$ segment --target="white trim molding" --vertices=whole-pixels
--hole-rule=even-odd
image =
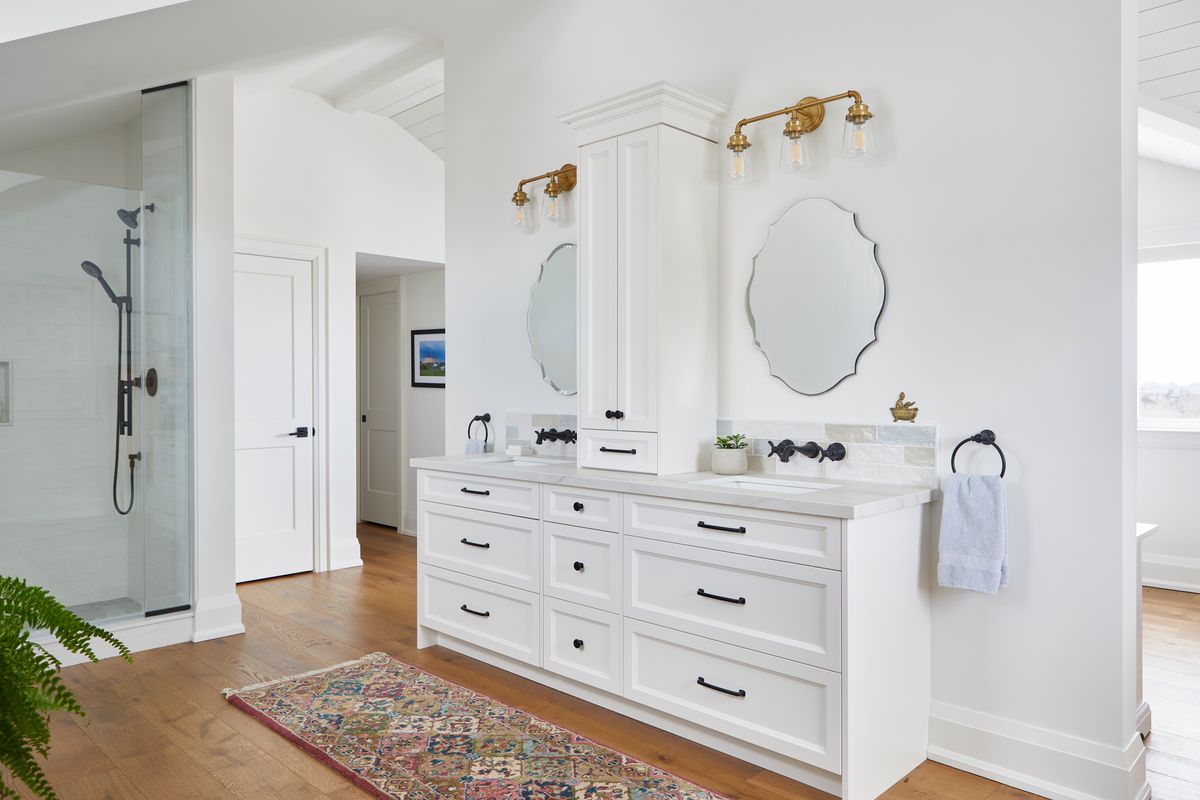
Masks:
[[[203,597],[198,599],[194,614],[194,627],[190,634],[180,641],[192,640],[196,642],[245,633],[245,627],[242,621],[240,600],[236,591],[227,595],[218,597]]]
[[[1171,590],[1195,593],[1200,593],[1200,559],[1149,552],[1142,552],[1142,585]]]
[[[1155,427],[1148,423],[1142,428],[1143,423],[1139,422],[1139,428],[1137,432],[1137,442],[1139,449],[1200,449],[1200,427],[1192,429],[1179,426],[1173,428],[1163,427]]]
[[[929,759],[1055,800],[1125,800],[1146,796],[1145,749],[1140,735],[1134,730],[1124,748],[1117,747],[934,700],[931,704]]]

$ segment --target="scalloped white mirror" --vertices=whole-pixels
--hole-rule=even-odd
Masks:
[[[756,344],[768,361],[770,373],[799,394],[814,395],[825,393],[856,372],[859,357],[876,339],[876,329],[886,301],[885,278],[876,257],[876,245],[859,231],[854,214],[825,199],[806,199],[795,204],[769,229],[766,243],[756,257],[747,293],[748,312]]]
[[[564,395],[576,395],[578,383],[577,373],[576,326],[577,287],[576,244],[564,243],[555,248],[543,263],[538,281],[532,289],[527,321],[532,354],[542,373],[544,380],[557,392]]]

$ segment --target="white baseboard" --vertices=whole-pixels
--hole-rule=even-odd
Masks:
[[[195,622],[191,640],[197,642],[244,633],[245,629],[242,620],[240,599],[235,592],[220,596],[197,599],[194,618]]]
[[[192,637],[193,615],[191,610],[179,613],[139,619],[103,626],[110,631],[133,652],[137,652],[189,641]],[[69,652],[48,634],[34,639],[66,666],[87,662],[87,657]],[[101,659],[110,658],[117,655],[116,649],[106,643],[99,642],[93,648]]]
[[[1144,749],[1140,736],[1134,732],[1124,749],[945,703],[934,701],[931,706],[929,759],[1055,800],[1130,800],[1144,795],[1146,788]]]
[[[417,536],[416,532],[418,528],[417,517],[416,511],[410,510],[404,512],[400,532],[410,536]]]
[[[1147,701],[1143,700],[1135,716],[1135,726],[1137,731],[1143,738],[1151,734],[1152,727],[1152,714],[1151,709]]]
[[[1142,559],[1142,581],[1144,586],[1196,593],[1200,593],[1200,559],[1143,552]]]
[[[347,538],[341,538],[332,542],[330,557],[330,570],[335,570],[362,566],[361,552],[359,543],[355,534]]]

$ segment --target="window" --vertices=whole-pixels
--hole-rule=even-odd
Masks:
[[[1139,264],[1138,271],[1138,405],[1139,422],[1142,427],[1200,429],[1200,258]]]

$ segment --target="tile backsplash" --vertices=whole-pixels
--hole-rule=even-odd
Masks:
[[[530,446],[537,453],[550,456],[576,456],[576,444],[569,444],[548,442],[542,445],[536,445],[536,432],[541,429],[577,430],[577,416],[572,414],[513,413],[506,413],[505,418],[505,437],[507,446],[517,444]]]
[[[721,418],[716,423],[716,435],[741,433],[751,440],[750,467],[752,471],[909,485],[936,486],[938,481],[937,463],[938,441],[936,426],[910,423],[859,424],[733,419]],[[785,464],[774,457],[766,458],[770,450],[768,442],[790,439],[799,444],[814,440],[823,447],[836,440],[847,447],[847,457],[841,462],[819,462],[797,455]]]

